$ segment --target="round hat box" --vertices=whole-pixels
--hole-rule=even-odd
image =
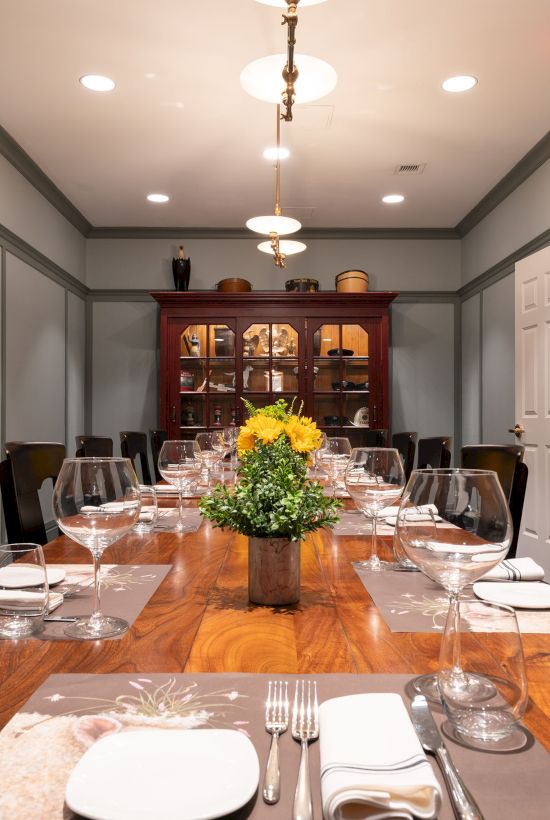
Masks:
[[[217,290],[221,292],[248,292],[252,290],[251,283],[247,280],[239,278],[227,278],[219,281],[217,284]]]
[[[319,283],[317,279],[309,278],[293,278],[285,282],[285,291],[310,292],[317,292],[319,289]]]
[[[359,270],[349,270],[340,273],[335,278],[336,290],[339,292],[368,292],[368,275],[365,271]]]

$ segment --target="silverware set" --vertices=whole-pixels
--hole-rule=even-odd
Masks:
[[[293,820],[312,820],[313,816],[309,770],[308,751],[309,743],[319,738],[319,725],[317,687],[316,681],[296,681],[291,721],[291,735],[301,746],[300,761],[293,810]],[[270,750],[264,779],[263,800],[270,805],[279,801],[280,793],[279,736],[288,730],[289,722],[289,712],[288,681],[269,681],[265,715],[265,730],[272,735]]]

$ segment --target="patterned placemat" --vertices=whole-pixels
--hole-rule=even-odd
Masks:
[[[128,621],[131,626],[171,569],[172,565],[117,565],[105,564],[101,570],[101,608],[104,614],[119,617]],[[66,596],[63,603],[52,612],[52,616],[70,616],[86,617],[92,614],[94,596],[93,583],[93,569],[89,565],[77,564],[55,564],[66,569],[66,576],[63,583],[52,587],[52,591],[63,592]],[[42,640],[69,640],[64,633],[67,623],[45,622],[43,631],[35,636]]]
[[[264,729],[264,711],[269,675],[222,674],[185,675],[181,674],[111,674],[106,675],[53,675],[46,681],[0,733],[0,816],[16,820],[39,817],[43,820],[66,820],[75,816],[64,805],[65,786],[71,770],[85,751],[105,733],[150,727],[207,729],[212,727],[233,729],[246,733],[254,745],[261,761],[260,792],[241,810],[233,814],[231,818],[268,818],[286,820],[291,816],[299,759],[299,746],[288,731],[281,736],[281,801],[275,806],[265,806],[261,797],[261,785],[271,739]],[[476,798],[486,820],[540,820],[550,802],[550,755],[526,733],[529,740],[521,752],[497,754],[468,749],[448,740],[447,745],[468,786]],[[320,701],[346,694],[365,692],[397,692],[409,706],[406,687],[411,677],[404,675],[338,675],[316,675]],[[310,745],[310,767],[315,817],[321,818],[319,762],[319,742]],[[432,762],[445,797],[439,820],[452,820],[453,814],[437,765]],[[288,675],[289,689],[292,696],[296,676]],[[181,760],[182,778],[186,762]]]
[[[355,569],[362,583],[373,599],[388,626],[392,632],[422,632],[443,631],[449,606],[449,597],[443,588],[419,572],[392,571],[377,573],[370,572],[356,567]],[[515,610],[520,632],[536,634],[550,634],[550,610]],[[463,594],[463,598],[474,597],[470,587]]]

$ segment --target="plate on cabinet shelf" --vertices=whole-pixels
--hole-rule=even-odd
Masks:
[[[369,416],[368,407],[361,407],[355,414],[352,423],[354,426],[367,427],[369,426]]]

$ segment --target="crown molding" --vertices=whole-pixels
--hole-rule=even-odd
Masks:
[[[456,226],[457,235],[462,238],[476,226],[542,165],[550,158],[550,130],[486,195],[474,207]]]
[[[92,227],[87,236],[91,239],[184,239],[243,239],[258,242],[261,236],[245,228],[174,227],[168,228],[134,227],[124,227]],[[455,228],[302,228],[299,234],[300,239],[332,240],[337,239],[349,240],[380,239],[460,239]]]
[[[87,236],[91,227],[90,223],[34,161],[1,125],[0,127],[0,152],[35,188],[53,206],[83,235]]]

